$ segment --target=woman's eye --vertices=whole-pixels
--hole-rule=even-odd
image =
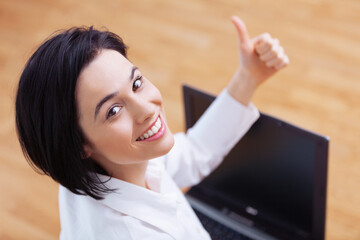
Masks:
[[[133,85],[132,89],[133,87],[133,91],[135,91],[141,87],[142,83],[142,76],[138,77],[134,82]]]
[[[121,108],[120,106],[115,106],[111,108],[108,113],[106,117],[106,119],[108,119],[116,115],[117,115]]]

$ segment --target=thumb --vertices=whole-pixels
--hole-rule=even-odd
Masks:
[[[240,42],[240,45],[244,44],[248,46],[250,44],[251,44],[250,38],[245,24],[239,17],[235,16],[234,15],[231,19],[238,33],[239,38]]]

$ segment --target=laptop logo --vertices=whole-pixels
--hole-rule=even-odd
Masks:
[[[231,211],[227,208],[223,208],[221,212],[229,217],[234,220],[248,226],[253,226],[254,224],[254,222],[253,221],[242,216],[236,213]]]
[[[247,208],[245,209],[247,213],[252,214],[250,215],[256,216],[258,214],[258,210],[250,206],[247,206],[249,207],[245,207]]]

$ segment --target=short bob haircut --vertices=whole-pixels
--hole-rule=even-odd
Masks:
[[[91,27],[81,27],[66,30],[52,36],[39,47],[27,62],[19,81],[16,99],[16,125],[19,141],[25,156],[30,165],[38,172],[48,175],[75,194],[88,195],[97,200],[103,199],[104,194],[113,191],[105,186],[104,182],[100,180],[96,173],[108,175],[105,170],[92,159],[87,157],[83,147],[87,141],[79,125],[77,107],[75,96],[76,84],[80,73],[99,53],[103,49],[110,49],[119,52],[126,58],[127,48],[120,37],[112,32],[95,30]]]

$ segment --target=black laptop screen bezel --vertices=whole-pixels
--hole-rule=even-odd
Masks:
[[[328,138],[300,128],[286,122],[263,113],[260,114],[275,121],[283,127],[291,129],[291,131],[295,131],[299,134],[304,134],[308,137],[314,138],[314,139],[318,145],[315,152],[317,161],[314,164],[314,188],[313,197],[312,232],[304,235],[304,239],[310,239],[321,240],[325,239],[325,229],[326,207],[327,178],[328,150],[328,144],[329,140]],[[195,123],[194,115],[193,102],[197,97],[210,102],[209,104],[215,99],[214,95],[205,92],[185,84],[183,86],[183,97],[185,112],[186,129],[191,128]],[[196,196],[198,186],[194,186],[188,194]]]

